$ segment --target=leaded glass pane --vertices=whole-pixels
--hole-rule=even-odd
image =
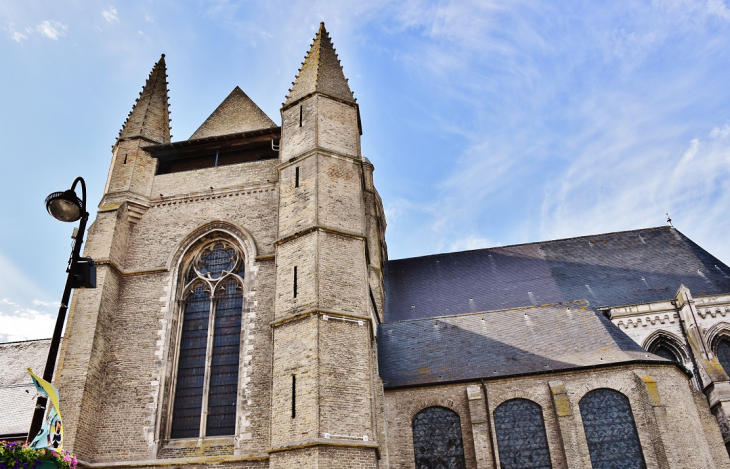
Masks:
[[[242,310],[243,299],[237,281],[233,279],[226,281],[216,303],[215,320],[208,409],[206,436],[233,435],[235,431],[235,424],[237,393],[240,339]]]
[[[226,246],[222,243],[217,243],[212,249],[208,250],[201,255],[198,269],[202,275],[207,275],[211,278],[215,279],[219,278],[224,271],[231,272],[235,266],[236,258],[236,254],[233,248]]]
[[[717,349],[717,356],[718,360],[726,373],[730,373],[730,343],[727,339],[723,338],[718,344]]]
[[[494,422],[496,430],[500,463],[502,469],[551,469],[552,467],[542,412],[542,408],[534,402],[524,399],[514,399],[502,403],[494,412]]]
[[[653,353],[661,357],[671,361],[677,362],[679,361],[677,357],[671,349],[665,345],[659,345]]]
[[[608,389],[599,389],[590,392],[581,399],[579,404],[593,469],[646,469],[645,463],[628,398],[619,392]]]
[[[210,305],[210,297],[203,285],[197,285],[186,301],[183,320],[180,353],[178,361],[177,383],[173,408],[171,438],[179,438],[198,437],[200,430],[200,422],[204,379]]]
[[[416,469],[464,469],[465,465],[460,418],[455,412],[443,407],[430,407],[418,413],[413,420],[413,435]]]

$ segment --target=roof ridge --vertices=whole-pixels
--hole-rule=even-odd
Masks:
[[[0,341],[0,346],[6,345],[9,344],[14,344],[32,342],[50,341],[53,338],[45,338],[41,339],[30,339],[17,341],[1,342]]]
[[[194,140],[217,136],[271,128],[276,128],[277,124],[238,86],[236,86],[195,131],[188,140]]]
[[[573,300],[575,301],[570,301],[526,306],[474,312],[449,315],[431,316],[433,317],[407,319],[396,321],[387,321],[380,324],[385,325],[421,321],[428,321],[436,319],[453,318],[489,314],[501,313],[509,311],[514,311],[527,310],[541,308],[555,307],[564,305],[577,304],[583,304],[597,311],[597,308],[591,306],[587,300]]]
[[[389,259],[388,262],[394,262],[398,261],[449,255],[472,252],[485,251],[515,247],[554,243],[564,241],[598,237],[601,236],[609,236],[628,233],[666,229],[672,229],[684,236],[676,227],[664,226],[653,227],[630,230],[619,231],[589,235],[585,235],[548,240],[514,244],[508,245],[459,251],[455,251],[431,254],[420,256],[414,256],[405,258]]]

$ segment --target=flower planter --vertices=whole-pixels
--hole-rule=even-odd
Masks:
[[[44,460],[40,462],[42,463],[35,469],[55,469],[59,468],[59,464],[56,461]]]

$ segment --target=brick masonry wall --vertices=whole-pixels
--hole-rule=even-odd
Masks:
[[[315,208],[317,197],[317,158],[309,157],[290,165],[283,167],[280,174],[279,197],[278,237],[282,238],[300,232],[305,228],[317,224],[317,212]],[[299,172],[299,185],[297,188],[295,182],[297,168]]]
[[[581,468],[592,467],[580,416],[579,401],[590,389],[609,388],[621,392],[629,398],[644,456],[648,467],[691,468],[730,468],[730,461],[724,451],[719,431],[709,415],[704,398],[692,389],[685,374],[673,366],[661,365],[644,367],[620,366],[590,371],[559,373],[540,376],[486,381],[490,418],[496,407],[510,399],[519,398],[529,399],[542,406],[553,467]],[[495,448],[497,463],[499,458],[493,420],[489,427],[479,424],[482,418],[476,417],[473,424],[467,394],[468,384],[463,384],[386,391],[387,444],[390,469],[413,467],[414,458],[411,422],[416,413],[429,406],[440,405],[456,411],[461,419],[467,468],[492,468],[491,449]],[[476,382],[471,384],[483,398],[480,384]],[[473,446],[475,441],[481,442],[480,446]],[[487,431],[488,435],[474,432]]]
[[[318,181],[318,192],[317,196],[318,210],[318,224],[351,233],[364,234],[365,213],[363,204],[362,179],[361,173],[362,165],[359,161],[326,155],[318,155],[317,159]]]
[[[318,277],[319,307],[330,310],[347,312],[363,316],[368,316],[367,277],[367,268],[365,260],[365,244],[363,239],[346,236],[321,231],[317,233],[318,247]]]
[[[360,139],[359,130],[357,125],[358,113],[356,106],[336,101],[324,96],[318,95],[314,97],[317,108],[317,144],[319,148],[356,158],[360,158]]]
[[[151,196],[156,199],[161,193],[165,196],[183,195],[195,192],[210,193],[210,186],[217,190],[263,185],[277,181],[276,167],[278,160],[272,159],[270,160],[254,161],[243,164],[236,164],[161,175],[155,176],[151,191]]]
[[[273,382],[271,412],[271,445],[275,447],[288,445],[298,441],[316,439],[319,432],[319,399],[318,392],[319,373],[317,365],[319,360],[318,353],[318,319],[315,314],[274,327]],[[292,419],[292,375],[296,375],[296,414]]]
[[[282,112],[282,133],[280,159],[285,162],[315,147],[317,140],[316,118],[317,106],[315,97],[303,100],[299,105],[290,107]],[[300,106],[302,119],[300,124]]]

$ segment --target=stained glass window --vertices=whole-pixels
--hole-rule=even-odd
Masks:
[[[458,414],[444,407],[429,407],[418,413],[414,418],[412,424],[416,469],[462,469],[466,467],[465,462],[460,421]]]
[[[726,373],[730,373],[730,341],[726,338],[722,338],[718,343],[716,353],[718,360]]]
[[[217,242],[200,251],[185,275],[186,290],[190,292],[185,299],[178,362],[178,367],[170,438],[196,438],[202,436],[234,435],[235,431],[238,385],[238,378],[243,300],[242,290],[244,267],[242,260],[234,248],[223,242]],[[214,293],[211,300],[211,288]],[[201,412],[206,407],[208,412]]]
[[[580,400],[579,405],[593,469],[646,469],[645,463],[633,416],[628,398],[619,392],[608,389],[598,389],[588,393]]]
[[[677,362],[679,361],[677,357],[673,351],[667,346],[662,344],[662,345],[657,346],[653,353],[661,357],[671,361]]]
[[[541,407],[534,402],[524,399],[513,399],[503,403],[494,410],[494,423],[496,430],[500,463],[500,467],[504,469],[548,469],[552,468],[542,411]]]

